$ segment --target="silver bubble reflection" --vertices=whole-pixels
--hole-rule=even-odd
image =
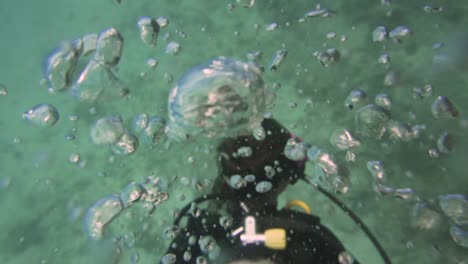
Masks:
[[[183,75],[170,93],[168,108],[169,120],[166,132],[169,137],[179,141],[188,139],[192,137],[201,136],[212,138],[219,136],[232,136],[244,133],[251,133],[256,128],[260,126],[265,108],[265,87],[258,68],[250,64],[224,57],[218,57],[205,64],[194,67]]]

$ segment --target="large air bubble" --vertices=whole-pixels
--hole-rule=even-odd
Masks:
[[[169,101],[169,118],[167,133],[170,138],[180,141],[199,136],[211,138],[236,135],[253,132],[255,128],[260,126],[265,108],[265,87],[260,75],[260,70],[256,66],[236,60],[223,57],[218,57],[207,63],[193,68],[184,74],[170,94]]]
[[[124,206],[118,194],[114,194],[103,198],[94,203],[88,210],[84,218],[84,228],[90,239],[95,240],[99,240],[103,238],[103,234],[106,226],[123,210]]]

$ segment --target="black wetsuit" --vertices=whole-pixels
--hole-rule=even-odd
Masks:
[[[228,263],[235,260],[246,259],[252,260],[269,259],[275,263],[334,264],[339,263],[338,255],[345,250],[339,240],[325,227],[321,225],[318,217],[290,210],[276,211],[277,197],[289,184],[293,184],[304,177],[304,161],[292,161],[285,156],[283,150],[288,140],[296,137],[273,119],[266,119],[261,123],[267,134],[265,140],[257,140],[250,136],[242,136],[232,139],[227,139],[218,146],[220,175],[215,183],[214,190],[226,196],[220,200],[234,220],[231,228],[225,229],[219,225],[219,220],[221,216],[217,210],[203,211],[201,216],[195,218],[190,215],[187,226],[181,230],[170,246],[167,253],[176,254],[176,263],[196,263],[197,256],[205,256],[209,263]],[[239,236],[231,237],[232,231],[244,225],[246,215],[254,216],[256,220],[257,233],[264,233],[265,229],[278,228],[286,229],[287,245],[286,250],[273,250],[261,245],[250,244],[244,246],[241,242]],[[267,181],[273,185],[272,189],[266,193],[260,193],[256,191],[255,183],[250,183],[238,190],[232,188],[229,184],[229,177],[237,174],[243,176],[250,174],[255,175],[256,182]],[[221,257],[211,260],[203,253],[197,243],[190,245],[188,241],[192,235],[198,238],[205,236],[210,236],[214,238],[221,249]],[[247,158],[231,155],[243,146],[250,146],[253,154]],[[265,171],[266,165],[276,170],[274,177],[267,177]],[[191,258],[188,262],[183,260],[185,252],[190,252]],[[248,214],[239,206],[241,201],[250,210]]]
[[[253,261],[263,259],[268,259],[275,263],[302,263],[339,264],[338,258],[339,254],[345,250],[342,244],[333,234],[330,230],[320,224],[320,220],[318,217],[291,210],[283,210],[267,215],[256,216],[256,212],[250,212],[249,215],[255,216],[256,222],[257,233],[264,233],[265,229],[278,228],[282,228],[286,230],[287,246],[285,250],[276,250],[270,249],[261,244],[259,245],[251,244],[243,246],[238,236],[232,237],[231,232],[241,226],[244,226],[244,215],[234,219],[233,224],[230,228],[225,229],[218,223],[221,215],[205,211],[197,218],[190,216],[187,227],[182,230],[174,240],[166,253],[171,253],[176,255],[177,263],[196,263],[197,256],[204,256],[208,263],[228,263],[232,261],[244,259]],[[189,236],[194,236],[198,238],[205,236],[210,236],[214,238],[217,244],[221,249],[221,253],[218,258],[210,260],[208,254],[204,254],[200,249],[198,242],[189,246]],[[183,260],[183,256],[186,251],[190,252],[192,258],[188,261]],[[175,242],[176,247],[172,247]]]

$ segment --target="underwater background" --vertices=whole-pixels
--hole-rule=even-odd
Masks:
[[[89,134],[99,118],[120,116],[122,125],[129,130],[135,116],[142,114],[168,120],[168,94],[185,72],[218,56],[247,61],[254,50],[263,53],[254,60],[265,69],[262,76],[268,90],[276,98],[266,111],[305,142],[327,150],[349,170],[345,191],[336,195],[363,219],[382,244],[394,263],[468,263],[468,176],[466,167],[468,159],[468,2],[451,0],[428,0],[291,1],[269,0],[246,1],[180,0],[57,0],[25,1],[2,0],[0,4],[0,95],[0,209],[0,263],[158,263],[171,241],[164,234],[177,210],[196,197],[208,193],[217,174],[215,146],[208,141],[185,143],[172,142],[163,135],[155,144],[141,139],[134,153],[125,155],[105,144],[98,144]],[[90,81],[105,85],[126,87],[119,95],[105,94],[94,100],[86,100],[75,95],[70,87],[54,90],[47,81],[49,59],[65,41],[73,41],[89,34],[95,34],[114,27],[123,37],[122,56],[109,77],[95,76]],[[285,191],[280,198],[280,208],[290,199],[303,199],[361,263],[383,263],[372,244],[346,214],[306,183],[300,182]],[[91,239],[86,224],[86,211],[99,199],[121,193],[132,182],[144,183],[157,180],[157,189],[168,195],[152,206],[146,204],[125,209],[108,225],[101,240]],[[376,128],[369,124],[372,133],[382,130],[383,136],[359,135],[359,108],[373,103],[378,94],[378,112],[362,118],[380,118],[383,114],[389,121]],[[138,22],[142,17],[167,18],[168,25],[161,26],[155,47],[142,40]],[[24,113],[39,104],[51,104],[60,117],[52,126]],[[360,140],[359,146],[349,150],[337,148],[330,137],[338,129],[347,129]],[[92,57],[92,53],[79,57],[70,86],[74,85]],[[380,161],[384,164],[386,180],[379,182],[369,165],[368,161]],[[276,70],[269,70],[269,64],[281,48],[289,52]],[[317,171],[309,164],[306,171],[312,176]],[[357,107],[349,108],[350,99]],[[180,51],[172,50],[179,43]]]

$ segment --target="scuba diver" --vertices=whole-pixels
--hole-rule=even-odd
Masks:
[[[296,138],[274,119],[265,119],[261,122],[267,136],[262,140],[258,140],[251,136],[241,136],[225,139],[217,146],[219,175],[214,184],[213,193],[198,198],[183,208],[173,224],[178,227],[182,225],[182,220],[186,218],[185,224],[174,237],[161,263],[309,263],[332,264],[359,263],[345,248],[337,237],[320,222],[320,218],[311,214],[310,209],[304,202],[296,200],[291,202],[283,209],[277,210],[277,197],[289,184],[293,184],[300,180],[308,181],[304,174],[305,160],[297,162],[287,158],[283,152],[285,145],[290,138]],[[390,260],[376,239],[354,213],[332,195],[317,185],[309,182],[317,189],[346,211],[370,238],[386,263],[390,263]],[[206,209],[201,209],[198,205],[209,200],[213,200]],[[248,147],[246,154],[239,153],[238,149]],[[291,208],[300,207],[303,212]],[[171,261],[164,260],[171,255]]]

